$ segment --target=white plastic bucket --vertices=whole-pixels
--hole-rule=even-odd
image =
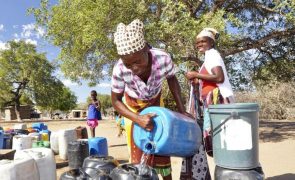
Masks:
[[[51,149],[45,148],[31,148],[33,149],[28,149],[24,150],[16,151],[14,158],[17,159],[22,158],[28,156],[34,159],[37,165],[38,170],[40,175],[40,180],[56,180],[56,165],[54,155]]]
[[[33,137],[31,137],[27,135],[17,135],[13,137],[13,142],[12,149],[19,150],[27,149],[32,148]]]
[[[67,130],[60,130],[59,135],[59,155],[61,159],[66,160],[67,160],[68,150],[68,143],[72,141],[75,141],[77,139],[77,135],[75,129],[71,129]]]

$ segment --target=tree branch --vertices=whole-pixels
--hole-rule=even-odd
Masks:
[[[286,37],[293,36],[295,33],[295,28],[294,28],[283,31],[275,31],[266,36],[262,37],[262,38],[257,40],[253,40],[250,38],[241,39],[232,45],[230,49],[222,50],[221,49],[221,53],[224,57],[227,56],[232,55],[237,53],[251,49],[255,49],[261,47],[262,47],[263,44],[270,40],[275,38],[279,38],[281,39]]]
[[[186,5],[190,13],[190,17],[191,17],[195,19],[199,18],[196,15],[197,12],[201,9],[202,5],[204,2],[204,0],[197,0],[199,1],[194,0],[190,1],[191,0],[183,0],[182,2]]]
[[[218,9],[222,8],[225,3],[225,0],[216,0],[214,4],[212,9],[211,10],[212,12],[216,12]]]
[[[249,9],[256,9],[262,12],[267,13],[281,13],[278,11],[273,10],[275,9],[269,8],[261,4],[257,3],[250,2],[246,3],[239,3],[235,0],[226,7],[223,8],[228,12],[232,13],[239,12],[242,10]],[[218,8],[220,8],[219,6]]]

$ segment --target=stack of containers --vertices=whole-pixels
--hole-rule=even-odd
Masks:
[[[45,147],[49,148],[50,146],[50,137],[51,131],[49,130],[48,129],[47,125],[41,122],[37,122],[39,123],[33,123],[32,125],[32,129],[34,129],[34,131],[38,132],[39,136],[38,141],[34,142],[33,145],[34,149],[36,147]]]

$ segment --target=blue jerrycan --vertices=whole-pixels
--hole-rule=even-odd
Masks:
[[[141,115],[152,113],[157,115],[153,117],[154,127],[152,131],[147,131],[139,126],[135,123],[133,130],[133,136],[135,144],[144,152],[154,154],[168,156],[185,157],[190,156],[196,153],[200,146],[202,141],[202,137],[201,130],[196,121],[184,115],[170,110],[162,107],[157,107],[149,107],[143,110],[140,114]]]
[[[95,138],[90,138],[88,139],[89,149],[89,155],[93,155],[106,156],[104,157],[108,156],[108,148],[107,139],[104,137],[93,137]]]

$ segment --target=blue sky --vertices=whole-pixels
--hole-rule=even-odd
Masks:
[[[0,49],[5,47],[5,42],[12,40],[19,40],[21,39],[25,41],[36,45],[39,52],[45,52],[49,61],[53,61],[59,53],[59,48],[52,45],[45,41],[43,37],[45,32],[45,30],[41,28],[34,30],[35,20],[33,15],[27,15],[27,9],[31,7],[39,7],[39,0],[0,0]],[[58,70],[56,73],[59,79],[63,81],[63,83],[73,91],[78,98],[78,102],[85,102],[91,90],[95,90],[101,94],[110,94],[111,90],[109,81],[105,81],[98,85],[94,87],[88,87],[86,82],[82,82],[82,86],[69,80],[64,78],[62,73]],[[57,2],[57,0],[51,0],[50,3]]]

